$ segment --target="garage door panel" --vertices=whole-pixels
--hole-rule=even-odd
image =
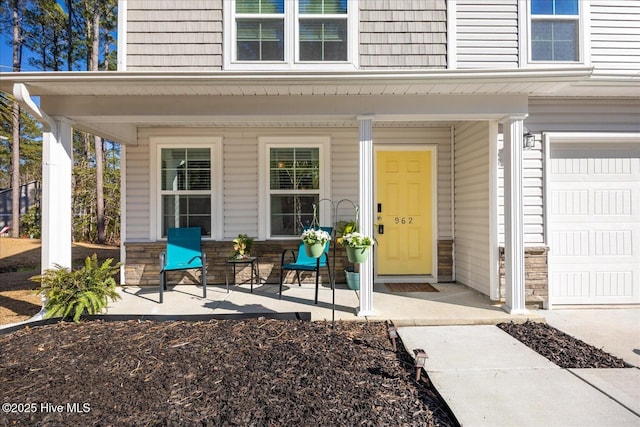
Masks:
[[[554,304],[597,304],[640,303],[640,144],[551,144],[550,167],[549,271],[550,291]]]
[[[594,197],[594,215],[609,216],[615,215],[616,216],[631,216],[631,206],[632,192],[628,189],[596,189],[593,191]]]
[[[594,243],[593,246],[594,250],[593,255],[600,256],[615,256],[620,257],[633,255],[632,250],[632,230],[593,230]]]

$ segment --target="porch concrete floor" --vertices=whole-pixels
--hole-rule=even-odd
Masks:
[[[118,289],[123,299],[110,303],[107,314],[150,315],[164,315],[264,313],[310,312],[312,321],[332,321],[332,292],[329,285],[320,285],[318,305],[314,304],[315,285],[311,284],[286,284],[283,290],[282,299],[278,299],[278,284],[266,284],[254,285],[254,292],[250,294],[250,284],[230,285],[228,294],[224,285],[207,285],[207,298],[202,298],[202,287],[194,285],[170,285],[169,290],[164,292],[164,304],[159,304],[158,286],[125,286]],[[397,326],[432,325],[493,324],[506,321],[543,320],[541,316],[532,311],[529,315],[509,315],[500,306],[478,292],[463,285],[452,283],[435,284],[439,292],[420,292],[392,293],[381,283],[374,286],[374,316],[359,317],[359,291],[350,290],[343,284],[337,284],[335,294],[335,320],[392,320]]]

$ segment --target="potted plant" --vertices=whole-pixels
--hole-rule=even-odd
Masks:
[[[323,254],[325,247],[326,243],[332,239],[329,233],[321,229],[316,229],[310,228],[305,230],[302,234],[301,239],[303,241],[305,249],[307,255],[314,258],[319,258]]]
[[[342,243],[346,248],[348,258],[351,263],[363,263],[368,257],[370,248],[374,244],[374,240],[370,237],[359,232],[355,231],[344,235],[342,239]]]
[[[337,237],[336,242],[342,245],[343,236],[350,233],[357,231],[357,223],[352,220],[350,221],[339,221],[336,225],[336,235]]]
[[[233,240],[233,251],[232,255],[234,259],[244,259],[250,256],[253,243],[254,239],[245,234],[239,234],[238,237]]]
[[[108,298],[114,301],[121,298],[116,289],[116,282],[114,278],[120,268],[121,262],[111,266],[113,259],[108,259],[101,264],[97,259],[97,254],[85,258],[85,265],[79,269],[71,270],[58,265],[54,268],[45,270],[42,275],[33,277],[30,279],[41,284],[34,292],[44,294],[46,311],[45,318],[58,317],[65,319],[72,316],[74,322],[78,322],[81,316],[86,313],[91,315],[103,313],[101,312],[108,307]]]

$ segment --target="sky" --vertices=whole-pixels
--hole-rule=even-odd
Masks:
[[[11,41],[12,41],[12,35],[11,30],[0,32],[0,72],[11,72],[13,69],[13,57]],[[43,71],[38,68],[31,66],[28,61],[30,53],[28,50],[23,48],[23,56],[21,66],[21,71]],[[58,0],[58,2],[66,12],[66,6],[64,1]],[[116,32],[113,37],[117,37]]]

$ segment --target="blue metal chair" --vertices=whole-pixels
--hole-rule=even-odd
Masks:
[[[296,275],[299,286],[301,286],[300,271],[311,271],[315,272],[316,287],[315,298],[315,304],[318,304],[319,280],[320,267],[326,267],[331,281],[331,270],[329,264],[329,252],[331,241],[326,242],[323,254],[318,258],[314,258],[307,255],[304,247],[304,243],[301,241],[296,255],[295,250],[289,249],[282,252],[281,259],[279,297],[281,300],[284,277],[284,272],[288,270],[292,270],[296,271]],[[333,227],[319,227],[323,230],[332,235]],[[289,254],[293,257],[294,262],[285,263],[285,257]]]
[[[159,302],[163,303],[163,290],[167,290],[166,279],[166,272],[191,269],[202,269],[203,298],[206,298],[206,254],[202,251],[201,244],[201,227],[190,227],[188,228],[169,228],[168,233],[167,246],[166,255],[164,252],[160,254],[160,273],[159,296]]]

